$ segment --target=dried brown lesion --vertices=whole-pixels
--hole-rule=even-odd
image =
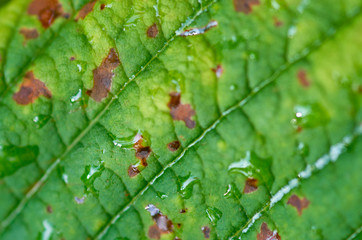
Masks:
[[[251,193],[257,190],[258,188],[258,180],[253,178],[247,178],[245,184],[243,192],[247,194],[250,193]]]
[[[257,240],[281,240],[281,238],[277,231],[271,231],[268,227],[267,223],[263,222],[260,228],[260,231],[257,236]]]
[[[113,76],[114,76],[113,71],[116,68],[120,65],[120,61],[118,57],[118,55],[115,49],[111,48],[108,54],[103,60],[100,66],[93,70],[93,76],[94,82],[93,87],[92,89],[87,91],[87,94],[96,101],[98,102],[102,101],[103,98],[107,97],[111,87]]]
[[[21,28],[19,32],[19,33],[23,35],[24,39],[23,45],[26,45],[27,41],[33,39],[35,39],[39,37],[39,33],[38,33],[37,29],[33,28]]]
[[[76,21],[80,19],[84,19],[89,13],[93,11],[94,6],[97,1],[95,0],[93,1],[92,1],[84,5],[78,13],[77,18],[76,16]]]
[[[149,238],[156,239],[160,239],[161,235],[163,234],[167,234],[173,232],[173,228],[174,228],[172,221],[165,215],[155,206],[152,204],[148,204],[145,209],[149,212],[155,224],[149,227],[148,236]]]
[[[44,28],[49,28],[58,17],[62,16],[66,17],[67,14],[64,14],[63,11],[62,5],[60,4],[58,0],[33,0],[30,4],[28,8],[28,14],[37,16],[39,20]]]
[[[136,151],[135,153],[136,159],[137,157],[140,161],[140,163],[135,165],[130,165],[128,169],[128,173],[129,177],[133,177],[137,176],[140,172],[139,166],[143,168],[148,166],[147,160],[150,155],[152,152],[152,150],[150,146],[144,146],[144,139],[142,135],[138,134],[135,136],[136,141],[133,146],[134,150]]]
[[[255,5],[259,5],[260,3],[260,1],[258,0],[233,0],[235,11],[240,12],[242,12],[246,14],[250,14],[252,11],[252,7]]]
[[[297,195],[293,194],[288,200],[287,204],[294,206],[297,209],[299,216],[302,214],[303,209],[307,208],[309,206],[310,202],[307,198],[304,197],[303,199],[299,198]]]
[[[159,32],[158,27],[156,23],[154,23],[154,24],[150,26],[147,30],[147,35],[149,38],[153,38],[157,37],[157,36]]]
[[[196,123],[196,122],[191,119],[195,114],[195,111],[192,109],[190,104],[182,104],[181,101],[181,94],[177,92],[173,92],[169,94],[170,96],[170,100],[168,104],[169,110],[170,108],[170,113],[173,119],[176,120],[184,121],[186,126],[191,129],[195,127]]]
[[[35,77],[32,71],[30,71],[25,74],[23,83],[22,83],[18,92],[17,92],[13,95],[13,99],[20,105],[26,105],[32,103],[38,98],[41,96],[43,96],[47,98],[51,98],[52,96],[51,92],[50,91],[43,82],[35,78]]]

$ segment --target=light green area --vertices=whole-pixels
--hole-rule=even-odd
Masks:
[[[231,0],[98,0],[92,12],[83,20],[73,21],[78,12],[87,2],[83,0],[60,0],[65,12],[70,14],[69,20],[59,16],[49,29],[43,29],[37,18],[26,13],[30,0],[10,0],[0,4],[0,145],[2,155],[0,160],[0,239],[148,239],[148,230],[154,223],[145,206],[153,204],[174,223],[174,233],[162,234],[162,239],[203,239],[202,226],[210,227],[210,239],[227,239],[232,236],[255,240],[263,221],[272,230],[277,230],[282,239],[347,239],[362,226],[362,181],[361,176],[362,138],[357,136],[335,163],[331,163],[304,180],[272,208],[262,212],[262,216],[242,235],[252,217],[270,203],[271,197],[306,167],[330,152],[330,147],[342,141],[345,136],[351,135],[362,122],[362,20],[360,0],[331,1],[293,0],[264,0],[248,15],[236,12]],[[93,87],[93,72],[107,55],[110,48],[116,48],[121,64],[115,69],[110,95],[97,103],[85,93]],[[18,91],[24,74],[32,70],[36,78],[42,81],[52,93],[52,99],[41,97],[27,106],[17,105],[11,96]],[[147,166],[133,179],[127,173],[129,165],[139,163],[134,149],[127,144],[121,148],[112,142],[132,139],[139,132],[152,150]],[[168,105],[170,92],[180,91],[182,104],[190,104],[195,111],[196,128],[188,129],[183,121],[173,121]],[[250,152],[250,176],[258,179],[258,190],[249,194],[242,193],[247,177],[240,171],[228,171],[231,164],[245,160]],[[219,24],[202,35],[182,37],[176,35],[176,31],[206,26],[212,19]],[[309,199],[310,204],[301,215],[287,202],[291,193]],[[24,43],[24,38],[19,32],[22,27],[38,29],[40,36]],[[147,28],[155,23],[160,31],[156,38],[147,38]],[[305,71],[309,86],[303,86],[298,79],[298,71]],[[172,153],[166,145],[176,140],[181,142],[180,149]],[[213,71],[219,64],[224,69],[219,79]],[[36,154],[25,155],[24,149],[37,149]],[[2,162],[16,158],[16,164]],[[282,26],[275,26],[275,20],[282,21]],[[20,151],[8,152],[9,146]],[[305,114],[296,120],[299,112]],[[2,174],[5,167],[10,170]],[[107,5],[102,11],[101,4]]]

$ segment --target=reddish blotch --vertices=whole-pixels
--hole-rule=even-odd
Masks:
[[[191,129],[195,127],[196,123],[195,121],[191,120],[191,117],[195,115],[195,111],[192,109],[190,104],[181,104],[181,94],[177,92],[173,92],[171,93],[170,94],[170,100],[168,104],[168,106],[170,109],[170,113],[173,119],[175,120],[179,120],[184,121],[186,126]]]
[[[154,24],[150,26],[147,30],[147,36],[150,38],[155,38],[158,34],[159,33],[158,28],[155,22]]]
[[[297,195],[293,194],[289,199],[287,203],[293,206],[297,209],[299,216],[302,214],[303,209],[307,208],[309,206],[310,202],[307,198],[300,199]]]
[[[182,144],[178,141],[174,141],[169,143],[168,142],[167,146],[170,151],[174,152],[178,150],[181,145]]]
[[[63,10],[61,4],[57,1],[59,0],[33,0],[30,4],[28,8],[28,14],[32,15],[36,15],[44,28],[47,28],[51,26],[55,20],[57,18],[63,14]]]
[[[258,189],[257,182],[258,184],[258,180],[253,178],[247,178],[244,188],[243,192],[247,194],[250,193],[251,193],[257,190]]]
[[[257,238],[257,240],[281,240],[281,238],[277,232],[278,231],[272,231],[270,230],[265,222],[263,222],[260,229],[260,233],[258,233]]]
[[[33,28],[34,29],[23,28],[18,32],[23,35],[25,40],[24,43],[25,45],[26,41],[26,40],[35,39],[39,37],[39,33],[38,33],[37,29]]]
[[[20,89],[18,92],[13,95],[13,99],[19,104],[22,105],[26,105],[30,103],[33,103],[36,99],[42,95],[46,97],[47,98],[51,98],[52,96],[51,92],[47,88],[44,83],[34,77],[34,75],[32,71],[30,71],[25,74],[23,83],[21,84]]]
[[[84,19],[89,13],[93,11],[94,6],[97,0],[95,0],[93,1],[88,3],[83,6],[82,8],[79,12],[76,18],[76,21],[80,19]]]
[[[173,232],[173,224],[171,220],[169,220],[167,216],[163,215],[159,209],[150,203],[149,205],[147,205],[145,209],[149,212],[152,218],[155,223],[155,225],[150,226],[148,233],[148,237],[155,239],[160,239],[161,234],[167,234]]]
[[[204,237],[208,239],[209,237],[210,239],[210,228],[207,226],[205,226],[201,228],[202,231],[204,235]]]
[[[252,11],[252,7],[255,5],[259,5],[260,3],[260,1],[258,0],[233,0],[235,11],[240,12],[242,12],[246,14],[250,14]]]
[[[220,78],[222,75],[224,71],[223,67],[219,64],[215,67],[217,68],[212,68],[212,70],[215,74],[217,78]]]
[[[306,88],[310,86],[310,81],[308,80],[307,73],[305,70],[302,69],[297,72],[297,77],[299,82],[302,86]]]
[[[104,98],[108,96],[108,92],[110,91],[113,77],[114,76],[113,71],[116,68],[120,65],[120,61],[117,54],[116,50],[113,48],[111,48],[106,58],[104,58],[104,59],[99,67],[93,70],[93,74],[94,84],[92,89],[87,91],[87,94],[91,97],[96,101],[99,102]]]

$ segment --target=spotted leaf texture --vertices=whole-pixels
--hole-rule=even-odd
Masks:
[[[362,223],[362,124],[362,6],[359,0],[55,0],[1,0],[0,5],[0,240],[29,239],[59,240],[100,239],[107,240],[180,239],[184,240],[213,239],[299,239],[318,240],[361,239]]]

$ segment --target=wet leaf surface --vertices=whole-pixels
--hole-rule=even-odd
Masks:
[[[128,1],[54,0],[12,0],[0,2],[0,239],[68,239],[138,240],[145,239],[311,239],[359,239],[361,234],[362,154],[362,58],[361,51],[362,7],[360,1],[250,0],[132,0]]]

